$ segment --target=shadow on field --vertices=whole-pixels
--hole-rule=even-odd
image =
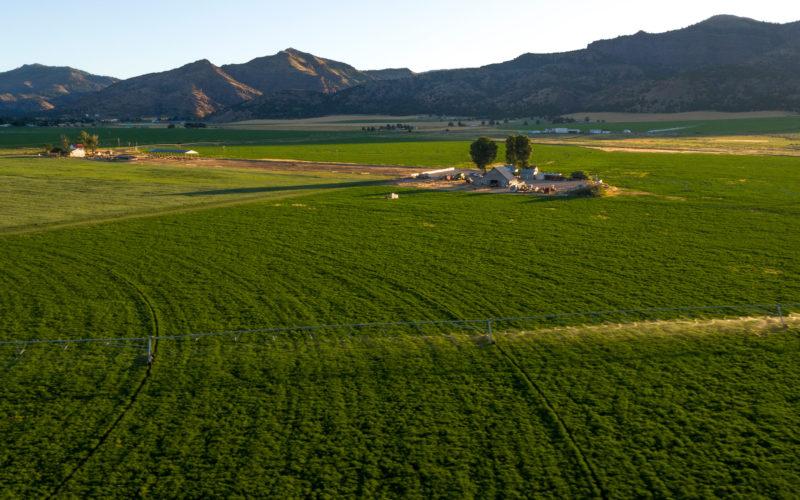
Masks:
[[[371,180],[365,181],[334,183],[300,185],[282,186],[274,186],[224,189],[218,190],[194,191],[190,192],[158,194],[154,196],[208,196],[219,195],[242,194],[265,193],[274,192],[340,188],[375,186],[384,184],[387,180]]]

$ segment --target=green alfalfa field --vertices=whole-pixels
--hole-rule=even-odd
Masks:
[[[455,497],[791,497],[798,488],[798,331],[773,321],[757,327],[745,322],[593,326],[575,330],[496,331],[497,345],[488,344],[485,331],[329,331],[157,341],[155,362],[148,368],[139,344],[60,345],[2,346],[0,481],[5,496],[245,496],[326,497],[354,496]],[[273,175],[171,167],[39,160],[35,166],[3,160],[5,190],[18,193],[21,179],[31,179],[30,190],[16,199],[35,212],[42,201],[42,224],[2,217],[0,276],[1,340],[139,337],[297,325],[495,317],[624,308],[798,302],[800,279],[797,159],[774,157],[608,153],[572,148],[539,147],[535,159],[544,170],[587,170],[620,189],[613,197],[586,199],[430,191],[377,185],[281,180]],[[120,202],[112,217],[92,199],[101,193]],[[77,219],[69,213],[82,192],[87,208]],[[57,187],[71,170],[78,171],[62,193]],[[398,200],[384,199],[391,190],[401,193]],[[153,207],[151,193],[165,202]]]

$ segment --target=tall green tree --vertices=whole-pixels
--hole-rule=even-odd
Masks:
[[[512,165],[517,165],[516,148],[516,136],[510,134],[505,142],[506,150],[505,155],[506,163]]]
[[[80,134],[80,139],[85,149],[93,154],[97,149],[99,145],[99,136],[96,134],[90,134],[87,132],[82,130]]]
[[[520,169],[528,168],[532,153],[532,148],[529,137],[523,134],[518,134],[515,139],[515,157],[516,161],[514,164]]]
[[[61,150],[67,154],[69,154],[70,150],[70,140],[67,135],[62,134],[60,137],[60,144]]]
[[[532,150],[529,137],[523,134],[511,135],[506,140],[506,159],[507,163],[515,166],[520,169],[526,168],[529,166]]]
[[[470,147],[470,154],[473,161],[485,174],[486,170],[486,166],[492,163],[496,157],[498,147],[497,144],[488,137],[482,136],[472,143]]]

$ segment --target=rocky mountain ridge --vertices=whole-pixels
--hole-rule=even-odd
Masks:
[[[657,34],[639,33],[591,43],[584,49],[556,54],[524,54],[512,60],[475,68],[440,70],[416,74],[407,69],[361,71],[348,64],[318,57],[291,48],[244,63],[216,66],[204,59],[172,70],[119,81],[66,68],[50,68],[70,73],[56,78],[22,79],[22,73],[46,72],[47,67],[26,66],[0,75],[0,114],[48,112],[51,116],[99,115],[103,117],[132,118],[147,116],[225,121],[261,118],[294,118],[336,114],[430,114],[493,117],[548,115],[587,111],[670,112],[699,110],[746,111],[770,109],[800,112],[800,23],[773,24],[732,16],[716,16],[686,28]]]
[[[362,114],[435,114],[490,117],[548,115],[587,111],[671,112],[700,110],[745,111],[772,109],[800,112],[800,23],[771,24],[733,16],[716,16],[693,26],[660,34],[640,33],[592,43],[586,49],[554,54],[524,54],[510,61],[474,68],[430,72],[404,80],[370,82],[327,96],[310,96],[307,106],[302,103],[300,95],[272,94],[227,109],[210,118],[217,120],[260,118],[283,118],[347,113]]]

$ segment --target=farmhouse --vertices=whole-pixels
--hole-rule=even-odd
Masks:
[[[477,184],[492,187],[507,187],[517,182],[517,178],[514,175],[515,168],[511,165],[504,165],[494,168],[478,181]]]
[[[72,157],[82,158],[86,157],[86,152],[84,146],[81,144],[78,144],[70,146],[70,151],[69,156]]]

